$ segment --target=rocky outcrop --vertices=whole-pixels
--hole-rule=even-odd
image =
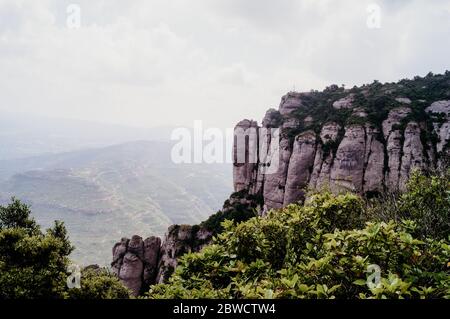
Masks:
[[[290,92],[289,93],[282,97],[281,103],[280,104],[279,111],[282,116],[285,116],[290,114],[294,111],[302,107],[303,105],[303,98],[308,95],[308,93]]]
[[[258,164],[257,158],[258,128],[256,121],[243,120],[236,125],[234,132],[235,137],[234,144],[234,167],[233,174],[234,188],[238,191],[248,188],[255,181]]]
[[[403,97],[397,97],[395,100],[400,103],[403,104],[410,104],[412,103],[411,99]]]
[[[270,108],[266,113],[262,121],[262,126],[266,128],[276,128],[280,126],[282,122],[282,120],[281,113],[277,110],[273,108]],[[257,123],[255,121],[255,123],[257,127]]]
[[[377,139],[380,133],[378,129],[371,125],[366,125],[366,138],[365,159],[365,169],[364,173],[363,190],[364,193],[374,193],[383,191],[384,173],[384,167],[385,153],[383,144]]]
[[[280,131],[279,139],[260,139],[259,150],[264,149],[263,156],[258,153],[257,164],[251,167],[252,174],[241,175],[241,167],[234,165],[235,190],[246,190],[251,194],[261,194],[264,202],[263,213],[269,209],[282,207],[294,202],[303,200],[305,189],[318,189],[327,188],[334,192],[351,191],[363,194],[376,194],[385,190],[402,191],[413,169],[426,169],[438,166],[448,154],[450,135],[450,101],[444,100],[431,103],[426,109],[433,123],[434,134],[439,137],[436,145],[429,139],[425,141],[423,137],[431,134],[424,118],[420,121],[411,119],[413,101],[407,97],[393,98],[391,104],[399,103],[403,106],[390,108],[385,118],[377,123],[372,123],[368,110],[355,104],[355,94],[349,93],[334,101],[327,101],[334,112],[348,112],[343,114],[353,118],[354,124],[343,126],[335,122],[325,122],[319,131],[310,128],[318,114],[308,114],[307,94],[292,92],[283,97],[278,111],[271,109],[264,118],[262,127],[276,128],[276,122]],[[239,123],[238,127],[245,123],[260,130],[253,120]],[[276,167],[275,171],[267,173],[267,167]],[[307,113],[303,119],[296,114]],[[366,90],[362,94],[367,97],[370,91]],[[416,103],[425,103],[423,99]]]
[[[199,251],[211,240],[211,233],[197,226],[183,225],[171,225],[169,228],[164,241],[161,247],[160,258],[158,266],[158,273],[156,279],[156,283],[161,283],[167,280],[176,268],[178,258],[186,253]]]
[[[144,265],[143,282],[145,285],[149,285],[154,282],[156,282],[156,278],[158,273],[159,267],[161,240],[159,237],[150,237],[144,240],[144,246],[143,261]]]
[[[322,127],[320,135],[320,142],[316,146],[316,153],[312,172],[311,177],[309,181],[309,186],[313,188],[320,189],[325,187],[329,187],[330,183],[330,173],[332,162],[333,164],[334,155],[331,151],[330,145],[332,145],[337,142],[338,136],[341,129],[340,125],[334,122],[329,122],[331,123],[327,123]]]
[[[414,122],[409,122],[406,127],[404,134],[404,140],[403,144],[402,157],[399,176],[400,176],[399,184],[400,190],[404,191],[406,183],[408,179],[410,172],[414,169],[422,169],[424,165],[425,161],[423,157],[423,152],[424,148],[422,144],[420,136],[421,130],[418,123]]]
[[[323,144],[326,144],[334,141],[338,138],[339,132],[341,129],[340,125],[336,123],[332,122],[333,123],[327,123],[322,127],[320,135],[321,140]]]
[[[388,159],[388,170],[386,173],[386,183],[387,187],[394,190],[399,188],[402,143],[403,136],[400,128],[400,124],[408,115],[411,111],[411,108],[402,107],[391,110],[387,119],[382,123],[384,138],[387,142],[386,146]]]
[[[133,236],[131,240],[126,238],[122,238],[121,242],[117,243],[113,248],[113,257],[112,270],[124,284],[134,295],[138,295],[141,290],[143,282],[144,262],[144,243],[141,237],[137,236]]]
[[[289,160],[283,204],[284,206],[303,198],[304,192],[304,188],[307,187],[313,167],[316,149],[316,137],[314,131],[307,131],[302,133],[295,138],[292,154]]]
[[[433,125],[434,131],[438,137],[438,141],[436,146],[436,150],[440,158],[438,160],[438,166],[441,166],[443,163],[442,159],[448,157],[450,153],[450,100],[443,100],[441,101],[437,101],[431,104],[426,110],[426,111],[431,117],[433,121]]]
[[[327,154],[323,149],[322,150],[323,146],[317,151],[317,154],[322,154],[320,155],[321,159],[321,162],[319,174],[316,183],[312,183],[311,186],[316,189],[329,189],[330,187],[330,175],[331,169],[334,159],[334,154],[330,152],[329,151],[327,156],[326,154]]]
[[[181,225],[174,225],[170,227],[163,243],[161,243],[161,239],[157,237],[150,237],[144,240],[139,236],[135,235],[130,239],[124,238],[113,247],[113,255],[112,270],[127,288],[131,291],[134,296],[137,296],[148,289],[150,285],[164,282],[173,272],[177,264],[177,259],[182,255],[188,252],[193,252],[199,250],[211,240],[211,233],[197,226]]]
[[[284,201],[284,195],[286,182],[289,163],[291,156],[291,149],[289,140],[285,137],[281,137],[278,144],[278,148],[272,149],[273,151],[272,155],[269,159],[269,162],[272,167],[277,167],[276,172],[265,175],[263,186],[263,194],[266,208],[282,208]]]
[[[347,190],[361,192],[362,188],[364,172],[364,155],[366,146],[365,133],[365,128],[359,125],[356,125],[345,128],[345,135],[338,148],[330,173],[330,186],[331,190],[337,192]]]
[[[353,107],[354,96],[355,95],[351,94],[334,102],[332,105],[335,109],[348,109]]]
[[[119,274],[119,279],[124,283],[126,287],[130,289],[134,295],[138,295],[141,291],[143,280],[142,281],[143,269],[143,261],[139,257],[132,253],[129,252],[125,254],[123,259]]]

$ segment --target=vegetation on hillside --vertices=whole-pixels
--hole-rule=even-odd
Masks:
[[[361,197],[351,193],[336,195],[326,192],[313,194],[303,206],[291,205],[279,211],[271,211],[267,217],[255,217],[240,224],[227,221],[223,222],[224,232],[215,238],[213,244],[196,253],[187,254],[181,258],[178,268],[167,284],[155,285],[149,292],[149,298],[450,298],[450,230],[448,222],[450,218],[450,185],[449,172],[436,176],[427,176],[416,172],[410,181],[406,193],[395,199],[395,210],[386,212],[394,207],[392,201],[365,202]],[[380,269],[380,280],[367,283],[371,269]]]
[[[351,193],[335,195],[325,191],[311,195],[304,205],[291,205],[283,209],[270,212],[266,217],[254,217],[240,223],[227,220],[222,222],[223,232],[217,235],[211,244],[199,252],[184,255],[168,283],[153,286],[146,297],[153,298],[450,298],[450,171],[430,176],[415,172],[408,184],[408,191],[401,195],[367,200]],[[59,299],[64,298],[79,299],[130,298],[129,291],[106,269],[88,267],[81,272],[81,288],[67,288],[69,255],[73,248],[68,239],[64,223],[58,222],[44,233],[31,217],[29,207],[14,198],[9,205],[0,208],[0,299],[31,298]],[[368,281],[368,276],[377,266],[380,271],[379,281]]]
[[[442,74],[436,74],[430,73],[423,77],[417,76],[412,79],[404,79],[397,82],[383,83],[377,81],[357,87],[347,89],[343,86],[331,85],[321,91],[313,90],[302,97],[302,102],[305,106],[294,111],[291,115],[299,120],[295,128],[290,129],[285,133],[292,139],[300,133],[308,130],[312,130],[319,134],[324,124],[330,122],[334,122],[340,125],[342,129],[339,133],[337,140],[325,146],[325,152],[336,152],[338,146],[344,135],[343,127],[354,124],[368,124],[382,132],[382,122],[393,108],[407,105],[412,111],[402,122],[398,128],[403,133],[407,123],[411,121],[423,122],[428,125],[429,130],[422,135],[423,145],[435,145],[438,137],[432,133],[431,117],[426,114],[425,109],[435,101],[444,100],[450,100],[450,70]],[[352,96],[354,108],[348,108],[337,109],[333,107],[333,101]],[[410,100],[409,105],[401,101],[402,97]],[[385,144],[383,136],[379,133],[378,140]],[[361,117],[357,113],[367,113],[366,117]],[[440,119],[433,118],[435,122]]]
[[[200,224],[200,226],[210,231],[214,235],[221,233],[224,229],[222,225],[223,221],[230,220],[239,223],[247,220],[258,215],[258,207],[262,206],[263,200],[261,195],[248,194],[247,190],[243,190],[238,192],[233,193],[228,200],[226,200],[223,206],[223,209],[212,215],[206,220]]]

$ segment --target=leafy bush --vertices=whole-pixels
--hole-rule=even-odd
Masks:
[[[178,267],[168,283],[153,286],[148,294],[150,298],[433,298],[450,298],[450,246],[448,240],[415,237],[421,227],[418,219],[423,215],[411,214],[412,220],[362,222],[366,217],[364,201],[358,196],[351,194],[332,195],[328,191],[312,196],[303,206],[291,205],[278,211],[271,211],[267,217],[256,217],[239,224],[228,221],[223,222],[224,232],[215,238],[214,242],[198,253],[187,254],[181,258]],[[377,265],[381,271],[380,280],[373,285],[367,285],[369,265]],[[419,195],[411,188],[410,192],[404,195],[399,206],[416,200]],[[413,178],[411,183],[415,185],[426,183]]]
[[[388,221],[391,220],[400,221],[406,219],[414,220],[416,224],[414,235],[420,238],[424,238],[429,237],[439,239],[449,239],[450,231],[450,170],[448,169],[440,172],[436,172],[430,176],[420,171],[414,171],[411,175],[410,179],[407,184],[407,192],[400,194],[384,194],[381,199],[374,200],[370,203],[366,213],[368,220]]]
[[[416,170],[412,175],[407,185],[408,191],[401,196],[399,210],[402,218],[414,219],[417,223],[417,234],[421,237],[428,237],[449,239],[450,233],[450,171],[447,171],[440,176],[434,176],[428,177]]]
[[[68,257],[73,249],[68,240],[66,230],[62,222],[55,222],[54,227],[43,233],[31,217],[29,207],[13,198],[11,204],[6,207],[0,207],[0,299],[33,298],[63,298],[65,289],[67,275],[66,271],[69,261]]]
[[[84,269],[81,273],[81,280],[80,282],[81,288],[73,288],[68,290],[66,297],[70,299],[129,299],[131,295],[129,290],[123,286],[117,277],[106,269]]]
[[[213,243],[197,253],[189,253],[180,258],[179,265],[167,284],[153,285],[148,294],[148,298],[450,298],[450,221],[450,170],[430,176],[414,171],[407,187],[407,192],[401,195],[391,194],[381,199],[365,200],[352,193],[334,195],[327,191],[310,195],[303,205],[292,205],[277,211],[270,211],[266,217],[244,217],[242,222],[238,215],[240,205],[250,208],[253,199],[242,193],[235,193],[228,205],[234,213],[218,215],[209,220],[215,228],[220,220],[222,232],[213,239]],[[84,269],[81,275],[81,289],[68,289],[66,284],[69,255],[73,249],[63,223],[58,222],[44,233],[31,217],[29,207],[14,199],[7,207],[0,206],[0,299],[26,298],[119,299],[130,298],[129,292],[114,275],[103,269]],[[380,269],[380,280],[370,285],[369,269],[374,266]],[[235,221],[226,220],[235,217]]]
[[[233,193],[227,201],[225,202],[222,210],[211,216],[200,224],[200,226],[212,232],[213,236],[223,231],[222,222],[226,220],[231,220],[237,222],[237,223],[245,221],[253,217],[257,216],[256,210],[257,210],[259,205],[262,205],[262,199],[260,195],[252,195],[247,193],[244,189],[243,191]]]
[[[34,233],[39,231],[39,228],[34,220],[35,219],[30,218],[31,212],[28,206],[22,203],[18,199],[12,198],[10,203],[7,207],[0,206],[0,230],[8,228],[22,228],[30,232]]]
[[[116,277],[103,270],[95,271],[86,271],[82,273],[81,281],[82,285],[81,289],[67,289],[67,282],[68,274],[67,269],[70,263],[69,256],[73,248],[68,238],[66,228],[62,222],[56,221],[53,227],[48,229],[44,234],[31,216],[31,212],[28,206],[13,198],[10,204],[5,207],[0,206],[0,299],[52,299],[73,298],[77,299],[124,298],[130,297],[128,291],[119,281]]]

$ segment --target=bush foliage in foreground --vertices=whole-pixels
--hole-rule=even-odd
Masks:
[[[430,177],[417,173],[413,174],[405,194],[367,202],[355,194],[332,195],[329,191],[313,195],[304,205],[291,205],[279,211],[272,211],[265,217],[255,217],[241,223],[227,221],[223,222],[223,232],[216,237],[212,245],[205,247],[201,252],[184,255],[169,283],[154,286],[147,296],[151,298],[450,298],[450,183],[449,172]],[[7,207],[0,206],[0,299],[28,298],[55,299],[65,298],[80,299],[121,299],[130,297],[129,292],[114,275],[103,269],[92,267],[81,271],[81,288],[67,289],[69,255],[73,249],[63,223],[58,222],[44,233],[31,217],[29,207],[14,199]],[[367,285],[368,269],[369,265],[377,265],[381,271],[381,278],[372,287]]]
[[[267,217],[257,217],[239,224],[227,221],[223,224],[225,231],[214,239],[214,243],[201,251],[183,256],[175,273],[168,283],[155,286],[149,292],[149,298],[450,298],[450,251],[448,227],[431,226],[427,223],[438,220],[448,223],[450,202],[448,178],[429,178],[416,173],[408,186],[410,190],[398,199],[399,212],[406,213],[410,220],[361,222],[368,219],[366,205],[359,196],[351,194],[333,195],[327,192],[312,196],[303,206],[291,205],[279,211],[271,211]],[[369,288],[367,281],[369,265],[378,265],[381,271],[381,280]]]
[[[116,277],[103,270],[82,272],[81,279],[81,289],[67,287],[68,269],[70,262],[69,256],[73,249],[68,238],[66,229],[63,223],[57,221],[53,227],[42,233],[40,228],[31,217],[31,212],[28,206],[13,198],[10,204],[5,207],[0,206],[0,299],[56,299],[69,298],[82,299],[129,298],[129,292],[119,281]]]
[[[77,288],[69,289],[67,292],[66,298],[73,299],[81,299],[85,300],[94,299],[130,299],[130,293],[128,289],[121,284],[117,277],[105,269],[84,269],[81,274],[81,288]]]

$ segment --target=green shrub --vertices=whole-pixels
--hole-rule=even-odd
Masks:
[[[66,269],[69,262],[68,256],[72,250],[70,244],[64,239],[60,237],[56,237],[53,233],[61,231],[63,224],[56,224],[54,230],[49,230],[46,234],[40,233],[30,235],[25,228],[8,228],[0,230],[0,299],[33,298],[63,298],[67,276]]]
[[[448,239],[450,235],[450,171],[437,175],[429,177],[416,170],[412,175],[407,185],[408,191],[400,197],[399,206],[399,211],[402,218],[415,220],[417,224],[417,235],[421,237],[428,237]]]
[[[399,222],[405,219],[409,219],[414,221],[416,225],[414,235],[420,238],[424,238],[429,237],[439,239],[448,239],[450,234],[450,170],[446,169],[441,172],[436,172],[429,176],[421,171],[414,171],[411,175],[410,179],[407,184],[407,190],[404,194],[386,193],[381,198],[370,201],[365,214],[367,220],[385,221],[394,220]]]
[[[72,288],[67,291],[66,298],[73,299],[129,299],[131,296],[130,291],[126,288],[123,285],[115,275],[111,273],[106,269],[86,269],[81,272],[80,288]]]
[[[31,213],[29,207],[13,197],[10,204],[5,207],[0,206],[0,230],[8,228],[21,228],[25,229],[30,232],[39,232],[39,228],[35,221],[30,217]]]
[[[425,238],[420,240],[414,236],[418,227],[416,221],[369,222],[363,225],[365,205],[362,199],[352,194],[333,195],[326,192],[312,196],[303,206],[291,205],[281,210],[270,212],[267,217],[256,217],[239,224],[228,221],[223,222],[224,232],[217,237],[212,245],[206,247],[198,253],[187,254],[180,259],[179,266],[167,284],[153,286],[148,294],[149,298],[450,298],[450,274],[448,264],[450,257],[449,241]],[[372,286],[366,284],[369,265],[378,265],[381,271],[380,281]]]
[[[213,235],[218,234],[223,231],[222,222],[226,220],[231,220],[237,222],[237,223],[245,221],[253,217],[257,216],[257,212],[258,206],[262,205],[262,199],[260,195],[250,195],[246,190],[233,193],[225,203],[223,209],[214,214],[200,224],[199,226],[211,231]]]
[[[73,248],[68,238],[66,228],[62,222],[56,221],[53,227],[48,229],[44,234],[31,216],[31,212],[28,206],[13,198],[10,204],[5,207],[0,206],[0,299],[60,299],[64,298],[87,299],[114,298],[127,298],[129,294],[126,288],[119,282],[117,278],[105,271],[87,271],[82,274],[82,289],[67,289],[67,279],[69,275],[67,271],[70,261],[69,256]]]

